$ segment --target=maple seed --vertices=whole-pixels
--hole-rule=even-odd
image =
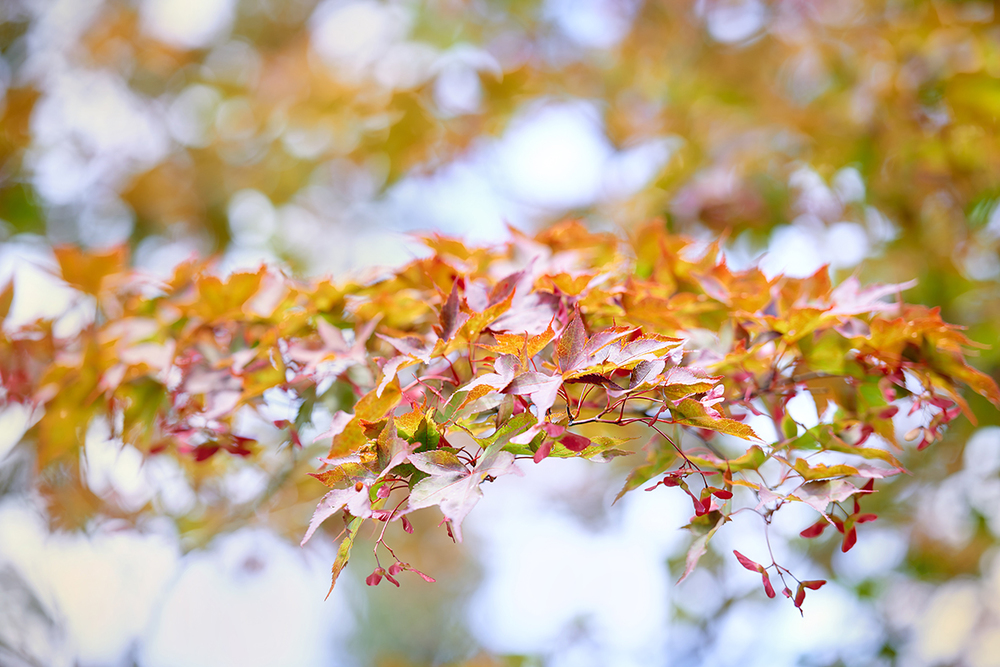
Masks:
[[[366,584],[369,586],[377,586],[380,582],[382,578],[386,573],[384,569],[378,566],[366,579]]]
[[[800,532],[800,536],[804,538],[815,538],[822,534],[828,525],[827,521],[822,519]]]
[[[857,540],[857,534],[856,529],[852,528],[846,532],[842,545],[842,552],[846,553],[856,544]]]

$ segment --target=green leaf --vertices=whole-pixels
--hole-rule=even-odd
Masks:
[[[628,474],[625,483],[613,502],[617,502],[624,494],[646,483],[654,477],[667,471],[677,461],[677,453],[671,445],[658,438],[649,443],[645,448],[647,452],[647,462],[635,468]]]
[[[441,434],[432,416],[428,415],[423,418],[415,432],[411,437],[411,441],[419,444],[415,451],[422,452],[436,449],[441,439]]]
[[[712,512],[699,518],[699,522],[690,524],[688,528],[697,533],[701,533],[692,543],[686,555],[685,570],[676,583],[681,584],[693,571],[702,556],[706,553],[709,541],[726,520],[725,516],[718,512]]]
[[[634,452],[617,448],[632,438],[616,438],[604,436],[600,436],[590,439],[591,444],[582,450],[574,451],[566,447],[558,441],[554,443],[549,456],[557,458],[565,458],[578,457],[603,462],[615,457],[634,454]]]
[[[477,438],[475,439],[481,448],[486,449],[493,446],[498,446],[506,450],[516,454],[531,453],[530,451],[524,452],[520,451],[523,445],[517,445],[518,451],[514,452],[508,444],[510,439],[522,433],[535,424],[535,416],[527,412],[523,412],[515,416],[509,420],[501,427],[485,438]]]
[[[693,399],[685,398],[675,404],[671,409],[674,421],[678,423],[714,431],[735,436],[742,439],[760,441],[760,439],[749,426],[733,419],[716,417],[708,413],[705,407],[699,402]]]
[[[365,519],[357,517],[353,517],[347,526],[346,533],[338,548],[337,555],[332,568],[332,579],[330,588],[325,599],[329,598],[342,571],[349,561],[350,553],[359,530]]]
[[[689,460],[697,465],[712,468],[721,472],[727,470],[734,472],[750,469],[755,470],[761,466],[768,457],[762,448],[753,444],[744,454],[735,459],[725,460],[710,454],[704,454],[700,456],[688,456]]]
[[[553,360],[562,371],[570,370],[582,353],[586,342],[586,332],[578,309],[570,321],[566,328],[559,337],[553,356]]]
[[[830,466],[820,463],[810,466],[805,459],[799,458],[794,462],[793,469],[801,475],[806,480],[822,480],[856,475],[860,472],[854,467],[842,464]]]

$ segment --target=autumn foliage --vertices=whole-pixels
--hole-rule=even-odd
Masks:
[[[264,408],[276,390],[296,401],[295,419],[270,421],[293,460],[303,446],[301,434],[322,423],[322,459],[299,460],[292,483],[309,475],[330,488],[317,505],[301,543],[327,529],[341,540],[332,579],[346,566],[355,538],[366,521],[378,525],[376,554],[386,558],[366,580],[372,586],[408,571],[434,579],[396,558],[387,541],[413,529],[408,514],[435,506],[449,535],[461,542],[463,523],[484,493],[484,486],[547,458],[636,458],[620,492],[663,486],[690,497],[693,540],[682,579],[694,569],[713,535],[737,512],[756,512],[765,532],[775,511],[802,502],[817,514],[801,535],[813,539],[830,526],[841,533],[844,552],[856,543],[860,525],[877,518],[862,507],[881,479],[904,472],[897,453],[905,447],[927,448],[968,408],[960,392],[966,387],[1000,405],[997,384],[965,362],[970,341],[933,309],[904,303],[905,285],[862,286],[854,277],[832,286],[826,268],[804,280],[729,269],[719,246],[668,235],[660,222],[643,226],[628,241],[568,222],[530,237],[512,230],[509,243],[495,248],[468,247],[455,238],[426,237],[428,256],[366,280],[304,282],[266,266],[253,273],[215,274],[210,265],[186,263],[164,282],[128,270],[124,251],[90,255],[68,247],[57,252],[63,280],[78,290],[87,317],[75,323],[43,321],[2,333],[0,356],[4,401],[32,405],[37,420],[22,445],[33,450],[40,488],[54,504],[79,486],[80,451],[90,422],[104,419],[114,435],[150,456],[175,457],[193,479],[218,474],[228,457],[264,458],[274,453],[256,437]],[[763,564],[735,552],[742,566],[761,575],[766,595],[775,597],[774,576],[797,607],[823,580],[801,580],[772,558]],[[821,419],[808,429],[787,409],[790,399],[810,395]],[[898,438],[895,418],[903,411],[924,415],[921,426]],[[770,423],[777,439],[760,439],[752,424]],[[94,500],[93,511],[114,512],[107,502]]]

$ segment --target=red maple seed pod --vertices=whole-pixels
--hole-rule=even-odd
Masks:
[[[587,448],[591,443],[590,439],[573,433],[567,433],[561,438],[560,443],[569,450],[575,452],[580,452]]]
[[[762,572],[764,571],[763,566],[748,558],[739,552],[735,550],[733,552],[742,566],[751,571]]]
[[[805,590],[800,584],[794,599],[794,604],[796,608],[801,608],[806,595]]]
[[[366,584],[369,586],[377,586],[380,582],[382,578],[385,574],[385,570],[381,567],[377,567],[366,579]]]
[[[767,596],[773,599],[776,595],[769,578],[768,574],[766,570],[761,572],[763,585]]]
[[[842,552],[846,553],[848,551],[856,544],[857,540],[857,533],[856,529],[852,527],[850,530],[845,533],[844,539],[842,545]]]
[[[541,462],[544,459],[548,457],[551,451],[553,444],[553,440],[547,440],[541,444],[533,456],[533,460],[536,464]]]
[[[819,521],[800,532],[800,536],[808,539],[817,537],[821,535],[829,524],[825,519],[820,519]]]
[[[882,419],[889,419],[893,417],[897,414],[899,410],[898,406],[893,405],[886,408],[879,413],[878,417]]]
[[[436,580],[428,575],[414,568],[407,568],[411,571],[415,573],[429,583],[436,583]]]
[[[402,526],[405,532],[411,535],[414,531],[413,527],[411,523],[404,515],[401,519]]]

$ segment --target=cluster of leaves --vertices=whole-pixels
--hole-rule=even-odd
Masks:
[[[240,190],[255,188],[277,206],[289,204],[331,216],[319,189],[343,202],[353,199],[347,183],[369,176],[377,184],[390,184],[416,170],[432,169],[464,151],[479,136],[500,134],[517,112],[556,94],[600,101],[609,140],[621,148],[680,138],[678,153],[630,203],[612,202],[607,215],[631,222],[670,212],[682,226],[767,229],[794,218],[797,186],[789,176],[807,163],[826,176],[843,167],[857,165],[869,195],[844,207],[828,200],[804,207],[825,222],[872,220],[869,203],[904,228],[899,245],[921,247],[938,260],[996,249],[995,235],[980,233],[997,198],[996,76],[1000,61],[995,39],[994,11],[987,2],[774,2],[737,9],[716,1],[695,6],[679,0],[614,4],[604,38],[590,39],[543,2],[525,2],[498,7],[441,3],[363,3],[331,16],[331,2],[248,0],[233,3],[233,24],[216,39],[197,44],[151,36],[136,3],[107,0],[96,3],[71,33],[47,30],[45,13],[26,2],[8,3],[0,49],[11,75],[0,125],[0,156],[10,177],[0,182],[0,216],[18,231],[45,230],[48,204],[92,210],[90,189],[76,201],[52,197],[32,180],[25,155],[64,151],[101,176],[99,193],[119,198],[137,217],[133,242],[183,223],[221,248],[230,241],[225,206]],[[155,128],[171,144],[170,151],[104,154],[102,143],[71,127],[58,137],[47,136],[32,116],[68,101],[34,61],[60,50],[81,76],[112,75],[134,105],[156,107]],[[322,47],[324,24],[345,26],[362,19],[384,27],[354,60],[341,62]],[[456,71],[475,93],[475,105],[449,110],[437,93]],[[745,21],[726,21],[727,11],[745,11]]]
[[[384,538],[393,522],[412,532],[407,514],[436,505],[450,536],[461,542],[463,521],[483,495],[482,485],[547,458],[579,457],[601,461],[633,453],[626,443],[637,436],[645,439],[645,458],[628,475],[620,495],[650,483],[679,488],[691,498],[693,539],[682,580],[697,564],[712,536],[738,512],[757,512],[767,528],[774,513],[790,503],[805,503],[820,515],[802,536],[817,537],[830,524],[844,534],[844,552],[857,541],[857,526],[876,517],[861,512],[860,498],[875,491],[875,481],[901,472],[894,418],[902,409],[927,416],[907,438],[929,446],[967,406],[959,391],[963,384],[1000,405],[998,386],[964,360],[969,340],[932,309],[903,303],[898,295],[907,285],[861,287],[854,278],[833,287],[825,269],[804,280],[728,268],[717,244],[697,243],[666,233],[661,222],[642,227],[629,242],[569,221],[530,238],[515,231],[509,244],[494,248],[469,248],[455,238],[426,237],[430,255],[368,282],[298,282],[270,268],[219,277],[203,266],[182,264],[169,281],[157,282],[125,269],[124,251],[92,256],[67,247],[57,253],[63,279],[82,293],[97,315],[68,334],[47,320],[2,335],[0,357],[4,401],[32,405],[37,420],[23,445],[34,449],[42,492],[59,477],[45,472],[77,465],[88,423],[101,416],[121,439],[149,455],[174,456],[197,468],[220,460],[261,456],[263,448],[245,429],[247,413],[265,411],[272,390],[293,396],[301,405],[294,420],[274,420],[294,452],[324,405],[331,406],[321,468],[310,475],[331,489],[316,507],[303,544],[330,518],[343,533],[332,575],[335,582],[365,521],[382,525],[375,545],[394,559],[367,578],[372,585],[408,569],[430,578],[397,559]],[[796,422],[788,402],[804,393],[810,395],[823,419],[809,429]],[[742,565],[761,574],[767,595],[774,595],[768,573],[795,578],[772,558],[766,567],[737,553]],[[783,586],[797,606],[821,580]],[[773,424],[777,440],[763,442],[748,422]]]

